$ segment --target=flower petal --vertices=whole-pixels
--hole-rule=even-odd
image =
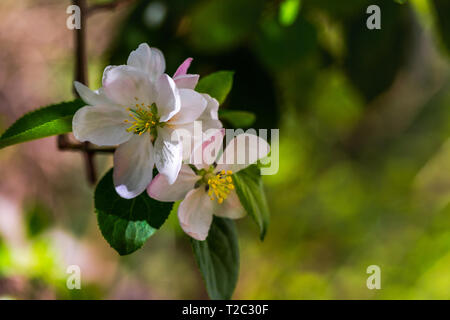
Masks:
[[[219,120],[218,116],[219,102],[214,98],[207,94],[202,94],[202,95],[205,99],[207,101],[207,105],[203,114],[202,113],[201,119],[204,119],[209,118],[215,120]]]
[[[243,217],[247,214],[241,203],[237,195],[236,191],[232,191],[224,201],[222,204],[216,204],[214,210],[214,215],[231,219],[238,219]]]
[[[208,198],[207,194],[203,188],[197,188],[189,192],[181,203],[178,209],[178,216],[180,224],[183,230],[194,239],[202,241],[206,239],[211,225],[213,216],[212,212],[213,208],[213,202]]]
[[[126,110],[121,108],[102,105],[98,105],[96,106],[86,106],[78,110],[75,114],[72,122],[73,132],[76,139],[83,142],[88,141],[100,146],[110,146],[122,144],[131,138],[132,134],[126,130],[128,125],[124,121],[127,117]]]
[[[149,69],[152,70],[149,72],[151,80],[156,82],[159,78],[164,72],[166,68],[166,66],[165,59],[163,54],[159,49],[152,47],[151,49],[152,53],[152,57]]]
[[[174,76],[174,80],[178,88],[195,89],[196,86],[199,80],[199,78],[200,76],[196,74],[189,74],[185,75],[178,76],[175,78]]]
[[[173,184],[177,177],[181,167],[182,161],[182,143],[180,142],[176,131],[164,128],[158,128],[158,136],[155,142],[154,148],[155,156],[155,164],[160,174],[162,174],[166,176],[169,184]]]
[[[153,155],[153,148],[149,134],[144,134],[142,135],[135,135],[127,142],[118,147],[114,155],[114,170],[113,175],[114,183],[117,193],[122,197],[128,199],[134,198],[143,192],[151,182],[152,178],[154,162]]]
[[[178,89],[179,93],[181,105],[179,112],[172,117],[169,122],[172,125],[183,124],[190,123],[197,119],[204,111],[208,102],[202,97],[202,95],[190,89]]]
[[[177,69],[173,77],[174,78],[175,78],[182,75],[186,75],[187,73],[188,68],[189,68],[191,63],[193,60],[193,58],[189,57],[191,58],[187,58]]]
[[[218,113],[219,105],[218,101],[207,94],[202,94],[202,96],[206,99],[207,103],[207,105],[204,111],[200,117],[196,120],[202,122],[202,129],[205,131],[209,129],[218,129],[223,127],[222,123],[221,122],[218,117]]]
[[[225,129],[210,129],[203,133],[202,140],[196,141],[191,155],[190,162],[200,169],[204,168],[208,168],[217,159],[218,155],[222,150],[223,138],[225,134]]]
[[[155,199],[159,201],[175,201],[182,200],[190,190],[194,189],[194,185],[199,178],[188,165],[183,165],[179,173],[177,178],[173,184],[169,184],[167,179],[165,175],[160,174],[156,175],[147,189],[147,192],[150,197]]]
[[[121,66],[110,66],[105,69],[103,79],[103,89],[108,98],[114,102],[124,107],[133,107],[136,103],[149,105],[155,101],[155,89],[147,74],[142,71],[130,66],[123,65]]]
[[[77,81],[74,81],[74,86],[77,92],[83,101],[89,105],[93,106],[98,105],[104,105],[113,104],[102,92],[101,90],[96,91],[98,92],[93,91],[83,84]]]
[[[157,84],[157,97],[156,102],[161,122],[165,122],[172,118],[174,115],[180,111],[180,106],[181,106],[179,93],[177,88],[174,82],[167,74],[164,74],[159,77]]]
[[[270,150],[269,144],[263,139],[255,135],[244,133],[246,134],[241,134],[232,139],[225,149],[224,153],[222,155],[218,160],[217,171],[224,170],[230,170],[235,173],[254,163],[268,154]]]
[[[142,43],[136,50],[131,52],[127,61],[127,65],[134,67],[147,73],[150,77],[153,82],[160,77],[164,73],[165,69],[165,60],[163,55],[160,50],[154,48],[150,48],[147,43]]]

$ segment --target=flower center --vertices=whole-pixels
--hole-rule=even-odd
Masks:
[[[157,107],[155,103],[151,105],[147,105],[143,104],[136,104],[134,108],[127,108],[128,111],[130,111],[129,116],[132,118],[124,120],[125,124],[126,122],[132,125],[126,129],[129,132],[133,132],[136,134],[141,135],[146,132],[150,132],[154,136],[156,136],[156,128],[159,126],[163,127],[164,123],[159,123],[159,118],[157,115]]]
[[[219,204],[223,203],[223,202],[228,196],[231,191],[235,188],[233,182],[231,175],[233,171],[229,170],[227,171],[223,170],[215,174],[211,173],[204,176],[207,180],[208,195],[212,201],[216,199]]]

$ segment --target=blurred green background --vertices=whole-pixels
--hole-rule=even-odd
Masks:
[[[107,64],[124,64],[128,54],[144,41],[164,51],[169,75],[188,56],[195,58],[190,71],[203,76],[218,70],[235,70],[234,86],[222,108],[253,111],[257,116],[255,128],[280,128],[280,168],[278,174],[264,177],[271,214],[271,223],[264,243],[259,241],[257,228],[249,217],[238,222],[241,253],[241,272],[234,299],[450,299],[450,2],[446,0],[344,0],[167,0],[137,1],[91,16],[87,25],[90,87],[100,87],[101,72]],[[0,297],[41,299],[112,298],[203,299],[207,296],[186,235],[182,233],[175,214],[143,248],[130,256],[119,257],[102,238],[93,212],[92,189],[86,182],[82,155],[57,151],[54,137],[0,150]],[[1,0],[0,10],[0,132],[24,112],[52,102],[72,99],[73,61],[72,32],[65,27],[67,0]],[[66,267],[72,264],[81,266],[82,290],[66,289]],[[382,30],[368,30],[366,8],[373,3],[381,7]],[[381,269],[381,290],[368,290],[366,267],[377,264]],[[111,156],[99,156],[96,160],[101,174],[111,166]]]

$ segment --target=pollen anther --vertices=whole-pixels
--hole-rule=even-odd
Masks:
[[[209,188],[208,195],[212,201],[216,199],[219,204],[222,204],[224,200],[228,197],[229,193],[235,188],[233,182],[232,177],[228,175],[233,173],[230,170],[226,171],[222,170],[213,176],[210,176],[207,181]]]

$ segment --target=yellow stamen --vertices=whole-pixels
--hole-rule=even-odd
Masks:
[[[124,120],[125,123],[129,123],[132,125],[126,129],[128,132],[132,132],[136,134],[141,135],[148,131],[154,130],[154,127],[159,124],[158,119],[155,114],[153,114],[151,110],[153,110],[151,105],[146,106],[142,103],[142,105],[136,104],[136,109],[126,108],[130,112],[128,116],[132,119],[129,119]],[[137,98],[134,99],[138,100]]]
[[[227,174],[227,173],[232,171],[225,172],[227,171],[223,170],[217,173],[213,176],[208,178],[207,182],[209,186],[208,196],[209,196],[211,200],[217,199],[218,204],[222,204],[224,200],[228,197],[229,193],[235,188],[233,182],[232,177]]]

